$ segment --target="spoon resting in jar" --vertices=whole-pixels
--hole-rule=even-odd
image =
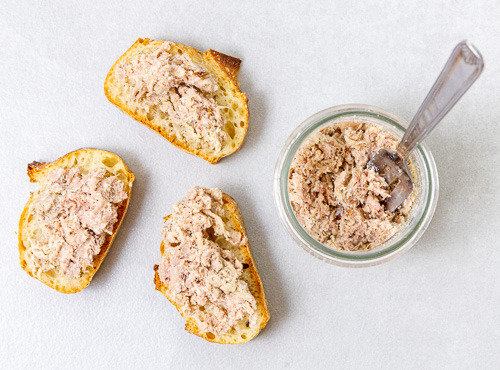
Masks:
[[[367,165],[383,176],[389,185],[395,184],[390,196],[383,202],[387,212],[394,212],[413,191],[413,179],[408,166],[408,158],[413,149],[426,137],[451,109],[476,80],[484,68],[483,58],[477,49],[467,41],[462,41],[456,46],[447,62],[433,86],[411,122],[396,150],[392,151],[385,148],[380,148]]]

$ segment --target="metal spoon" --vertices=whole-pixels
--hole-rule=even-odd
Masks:
[[[484,67],[483,58],[477,49],[467,41],[462,41],[454,49],[444,68],[411,122],[396,150],[392,151],[382,147],[368,163],[367,167],[372,167],[384,177],[388,184],[398,182],[384,203],[386,211],[393,212],[398,208],[411,193],[413,189],[413,179],[409,169],[407,161],[410,153],[434,128],[451,109],[481,74]]]

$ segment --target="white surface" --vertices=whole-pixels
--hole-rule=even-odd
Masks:
[[[500,216],[498,211],[500,126],[499,65],[500,6],[497,1],[451,1],[438,4],[435,0],[365,4],[299,1],[285,6],[270,1],[231,3],[156,2],[147,6],[139,1],[72,2],[68,1],[30,2],[4,0],[0,1],[0,115],[2,127],[0,194],[1,255],[0,270],[0,367],[81,368],[201,368],[326,368],[333,365],[338,368],[499,368],[500,362]],[[291,131],[305,118],[326,107],[346,103],[374,104],[410,119],[431,86],[455,44],[466,37],[482,52],[487,65],[481,78],[427,140],[438,165],[441,187],[438,209],[426,234],[410,252],[382,266],[356,270],[335,267],[315,259],[293,243],[278,220],[272,200],[272,170],[280,147]],[[153,286],[153,265],[158,262],[162,217],[170,213],[172,205],[195,185],[220,187],[240,203],[257,264],[263,280],[272,316],[268,326],[253,342],[237,347],[211,344],[184,331],[182,318]],[[107,101],[103,93],[103,80],[112,64],[139,37],[169,39],[204,49],[212,48],[243,59],[240,77],[242,90],[248,94],[251,118],[248,136],[241,151],[214,166],[178,150],[153,131],[132,120]],[[19,267],[16,234],[19,215],[33,187],[28,181],[25,165],[34,160],[52,160],[81,146],[108,149],[123,157],[136,176],[131,206],[111,251],[89,287],[75,295],[62,295],[31,278]]]

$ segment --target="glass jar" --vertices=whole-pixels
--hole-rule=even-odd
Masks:
[[[298,244],[311,254],[327,262],[347,267],[362,267],[376,265],[392,259],[410,249],[419,239],[425,231],[431,220],[437,204],[439,187],[437,169],[432,155],[425,143],[421,144],[410,154],[416,194],[414,205],[406,222],[392,237],[383,243],[367,251],[343,251],[330,248],[311,237],[301,226],[295,216],[289,198],[288,188],[289,184],[288,180],[292,161],[298,149],[310,135],[330,124],[345,121],[361,121],[377,125],[400,141],[408,124],[405,120],[383,109],[371,105],[350,104],[331,107],[315,114],[307,119],[295,129],[285,143],[280,153],[275,167],[273,183],[274,200],[280,219],[289,233]]]

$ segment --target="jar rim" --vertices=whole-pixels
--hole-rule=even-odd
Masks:
[[[419,215],[414,227],[397,242],[390,244],[392,237],[384,243],[389,245],[381,249],[376,248],[365,251],[343,251],[331,248],[319,242],[309,235],[299,223],[292,209],[288,196],[288,180],[291,163],[298,149],[307,138],[315,131],[333,121],[345,116],[356,116],[383,121],[399,131],[404,132],[408,124],[404,119],[390,112],[378,107],[364,104],[346,104],[331,107],[314,114],[301,123],[288,138],[280,151],[274,172],[273,185],[274,202],[280,219],[290,235],[304,249],[316,257],[328,262],[347,267],[361,267],[375,265],[392,259],[410,249],[420,238],[427,228],[434,213],[437,203],[439,188],[437,169],[432,155],[426,144],[422,143],[414,149],[414,153],[424,165],[426,181],[425,195],[424,193],[425,204]]]

